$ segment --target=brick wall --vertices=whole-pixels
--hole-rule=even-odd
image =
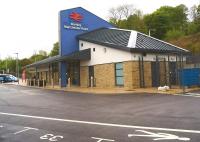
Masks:
[[[152,81],[151,68],[151,62],[145,61],[144,62],[144,73],[145,87],[152,87]]]
[[[127,89],[139,88],[140,87],[139,78],[140,80],[139,75],[139,63],[136,61],[128,61],[123,63],[124,75],[124,88]]]
[[[88,66],[84,66],[82,67],[81,65],[80,70],[80,86],[83,87],[88,87],[89,83],[88,84],[89,79],[89,75]]]
[[[94,68],[94,75],[96,87],[103,88],[111,88],[115,87],[115,64],[111,63],[112,64],[107,64],[95,65]]]

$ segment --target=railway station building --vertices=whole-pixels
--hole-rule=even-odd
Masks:
[[[87,87],[110,88],[121,87],[129,89],[148,87],[154,87],[168,85],[179,85],[179,78],[178,71],[184,64],[189,51],[145,34],[132,30],[120,29],[116,28],[111,24],[92,13],[80,7],[60,11],[59,16],[59,40],[60,48],[59,55],[42,60],[26,66],[26,69],[29,74],[29,78],[44,79],[47,85],[54,84],[62,87],[73,86]]]

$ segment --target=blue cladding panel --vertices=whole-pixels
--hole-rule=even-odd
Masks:
[[[200,85],[200,68],[194,68],[192,69],[184,69],[180,71],[180,79],[181,85],[188,86],[196,85]]]
[[[61,62],[59,63],[60,73],[61,83],[61,87],[66,87],[67,83],[67,76],[66,71],[67,73],[67,67],[68,69],[66,62]]]
[[[77,8],[60,11],[60,39],[61,49],[60,54],[62,55],[66,55],[79,50],[78,41],[76,38],[76,36],[85,32],[89,32],[89,31],[97,29],[103,27],[113,27],[111,24],[104,20],[100,18],[88,11],[80,7]],[[66,26],[70,26],[71,24],[80,25],[85,30],[77,30],[66,28]],[[73,13],[80,14],[82,18],[81,19],[80,21],[76,21],[71,18],[70,17],[71,13],[72,15]],[[74,17],[78,17],[76,14]],[[80,27],[78,26],[73,26],[76,27]],[[89,30],[86,30],[87,29]]]
[[[59,40],[60,46],[60,54],[61,56],[66,55],[68,55],[74,52],[79,50],[79,46],[77,38],[76,39],[77,35],[94,30],[100,28],[104,27],[109,28],[113,27],[111,24],[95,15],[88,11],[80,7],[77,8],[60,11],[60,25],[59,29],[60,35],[60,42]],[[60,65],[61,85],[62,86],[66,86],[67,83],[66,78],[66,63],[61,63]],[[70,29],[75,27],[76,28],[83,28],[81,29]],[[70,17],[74,17],[75,18],[70,18]]]

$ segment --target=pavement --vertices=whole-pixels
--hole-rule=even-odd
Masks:
[[[170,94],[172,95],[177,94],[181,94],[183,93],[183,89],[178,86],[171,86],[173,87],[169,90],[165,91],[158,91],[158,88],[154,87],[144,88],[139,88],[131,89],[118,87],[114,88],[102,88],[92,87],[94,88],[88,87],[81,87],[73,86],[60,88],[60,86],[56,85],[54,86],[49,86],[41,87],[40,88],[44,89],[53,90],[58,90],[71,92],[84,93],[102,94],[120,94],[137,93],[147,93],[158,94],[156,93],[163,94]],[[190,88],[185,88],[185,92],[189,92],[193,91],[198,90],[200,89],[199,87],[194,87]],[[16,85],[27,86],[27,83],[24,81],[20,80],[19,83],[13,83]],[[28,86],[30,87],[39,88],[39,87],[35,86]],[[11,84],[13,84],[12,82]]]
[[[187,141],[192,142],[200,142],[200,98],[192,96],[160,94],[141,93],[108,95],[108,94],[97,95],[90,93],[79,93],[56,90],[48,90],[21,86],[4,84],[0,84],[0,142],[51,142],[55,141],[62,142],[140,142],[152,142],[156,141],[171,142]],[[200,91],[195,91],[196,95],[200,94]]]

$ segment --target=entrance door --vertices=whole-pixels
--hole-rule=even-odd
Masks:
[[[160,84],[160,73],[159,62],[151,62],[151,68],[152,82],[152,87],[158,87]]]
[[[170,76],[169,80],[171,85],[176,85],[177,84],[176,73],[177,69],[176,64],[176,62],[169,62],[169,72],[170,70],[169,74]]]
[[[80,85],[80,66],[79,62],[72,62],[68,63],[67,80],[70,76],[71,81],[70,81],[72,85],[76,85],[74,86]]]
[[[94,66],[89,66],[89,87],[91,87],[91,77],[93,77],[93,86],[94,84]]]

